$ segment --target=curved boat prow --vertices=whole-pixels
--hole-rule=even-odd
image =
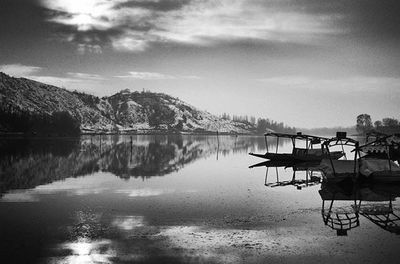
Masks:
[[[253,153],[249,153],[249,155],[250,155],[261,158],[266,159],[268,159],[265,154],[259,154]]]

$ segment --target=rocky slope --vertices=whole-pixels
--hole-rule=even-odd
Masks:
[[[161,93],[137,92],[132,93],[128,90],[124,90],[116,94],[104,98],[112,107],[116,122],[120,129],[154,129],[186,131],[210,131],[247,133],[254,128],[251,125],[219,118],[205,111],[201,111],[178,99]]]
[[[81,128],[102,128],[108,130],[113,128],[114,122],[102,114],[97,108],[87,104],[73,93],[64,89],[23,78],[14,78],[0,72],[0,111],[5,112],[22,112],[40,115],[50,115],[55,112],[69,112],[75,119],[80,120]]]
[[[43,116],[50,116],[56,112],[67,112],[80,123],[81,132],[118,132],[159,130],[168,131],[207,132],[248,133],[254,130],[254,126],[249,123],[236,122],[219,118],[205,111],[201,111],[190,105],[178,99],[164,94],[147,92],[132,92],[125,90],[111,96],[100,98],[95,96],[77,92],[72,92],[65,89],[23,78],[14,78],[0,72],[0,113],[20,113]],[[13,129],[6,122],[0,120],[0,131],[7,132]]]

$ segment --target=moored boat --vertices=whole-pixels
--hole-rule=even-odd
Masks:
[[[393,156],[393,149],[397,150],[396,145],[393,148],[393,144],[399,144],[397,142],[382,140],[364,145],[360,147],[358,142],[350,138],[337,136],[337,137],[327,140],[323,145],[327,152],[330,153],[329,149],[334,146],[338,145],[345,146],[349,146],[353,147],[354,156],[354,160],[336,160],[332,158],[322,160],[320,166],[324,180],[332,182],[337,182],[349,179],[356,181],[385,182],[400,183],[400,168],[398,161],[394,162],[398,158]]]
[[[268,133],[264,134],[267,152],[263,154],[249,153],[249,155],[273,161],[299,162],[320,161],[329,157],[333,159],[338,159],[345,154],[341,151],[335,151],[328,154],[322,147],[321,144],[328,139],[327,138],[316,136],[302,134],[300,132],[296,134],[274,133]],[[291,139],[293,147],[291,153],[279,153],[278,151],[280,138],[285,139]],[[276,148],[275,152],[270,152],[268,148],[268,137],[276,137]],[[305,148],[296,147],[297,141],[304,141]],[[314,146],[318,145],[318,147]]]

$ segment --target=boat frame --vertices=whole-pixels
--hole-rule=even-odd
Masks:
[[[328,138],[303,134],[300,132],[293,134],[279,133],[272,132],[264,134],[264,136],[266,147],[266,154],[261,154],[249,153],[250,155],[255,156],[261,158],[268,159],[272,161],[289,161],[298,162],[319,161],[323,159],[329,157],[324,153],[321,143],[329,139]],[[291,140],[293,146],[292,153],[278,153],[280,138],[286,138]],[[276,147],[275,152],[270,152],[268,145],[268,137],[276,137]],[[314,149],[314,145],[318,145],[321,146],[321,154],[309,154],[309,151]],[[330,154],[331,157],[338,159],[344,155],[344,152],[338,151]],[[305,148],[296,148],[296,142],[299,140],[305,141]]]
[[[359,177],[359,168],[360,164],[357,160],[357,156],[361,158],[361,155],[359,147],[359,142],[353,139],[347,137],[346,134],[341,134],[340,132],[335,135],[337,136],[327,140],[322,144],[322,148],[328,153],[328,157],[330,164],[332,168],[334,177],[340,180],[341,180],[341,177],[338,177],[338,175],[334,165],[334,159],[331,154],[330,148],[336,146],[341,146],[344,154],[344,146],[349,146],[354,147],[353,151],[355,151],[354,160],[354,170],[352,174],[350,175],[353,181],[354,180]],[[347,161],[347,158],[346,153],[344,156]]]
[[[394,142],[388,142],[387,139],[391,136],[384,137],[378,140],[368,143],[364,145],[360,146],[358,141],[350,138],[347,138],[345,134],[339,134],[335,137],[325,141],[323,145],[328,154],[331,153],[329,148],[337,145],[346,146],[351,146],[355,148],[351,151],[356,153],[354,153],[354,168],[352,172],[337,173],[337,168],[335,168],[334,159],[329,154],[329,160],[333,173],[333,177],[329,177],[325,176],[326,180],[331,181],[341,181],[346,178],[350,178],[354,181],[362,181],[383,182],[400,183],[400,173],[397,171],[393,171],[392,159],[390,148]],[[369,160],[387,160],[388,164],[388,170],[380,171],[374,171],[367,175],[363,174],[361,170],[362,166],[362,162]],[[385,155],[378,158],[372,156],[366,155],[362,156],[361,153],[366,153],[365,148],[366,147],[374,144],[379,144],[383,148]]]
[[[342,189],[338,186],[340,185],[323,183],[322,182],[321,189],[319,192],[322,200],[321,213],[322,218],[325,225],[336,231],[337,236],[347,236],[347,232],[351,230],[360,226],[360,220],[357,201],[358,199],[355,185],[353,185],[351,193],[347,194],[344,194]],[[346,204],[346,211],[342,206],[334,209],[334,205],[335,201],[347,201],[350,203]]]
[[[391,160],[400,162],[400,134],[384,135],[386,134],[381,133],[374,141],[370,141],[366,140],[366,144],[359,146],[359,149],[363,152],[372,157],[378,158]]]
[[[359,215],[364,217],[381,228],[392,233],[400,234],[400,216],[394,211],[392,201],[395,201],[395,198],[400,196],[400,186],[377,183],[369,184],[355,184],[346,186],[348,191],[343,190],[343,185],[328,183],[322,183],[321,188],[319,191],[322,201],[321,214],[325,225],[337,231],[337,235],[347,235],[347,231],[360,225]],[[335,201],[348,201],[347,208],[351,210],[346,211],[342,210],[338,212],[333,209]]]

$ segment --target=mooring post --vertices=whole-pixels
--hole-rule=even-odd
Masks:
[[[132,153],[133,144],[133,140],[131,135],[130,138],[130,145],[131,151]]]
[[[216,159],[218,160],[219,152],[219,133],[217,129],[217,155]]]
[[[132,163],[132,157],[133,147],[133,143],[132,136],[130,136],[130,160]]]

